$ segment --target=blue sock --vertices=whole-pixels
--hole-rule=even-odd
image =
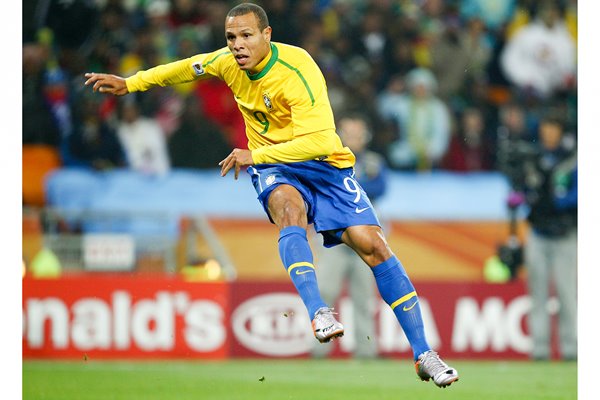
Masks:
[[[416,291],[400,262],[395,255],[380,264],[372,268],[379,291],[383,299],[392,309],[407,337],[412,348],[415,361],[420,354],[431,349],[426,340],[421,312]]]
[[[312,320],[316,311],[322,307],[327,307],[327,304],[322,300],[317,283],[317,280],[313,263],[313,255],[307,239],[306,230],[298,226],[292,226],[284,228],[280,231],[279,244],[279,251],[281,259],[297,291],[305,305],[308,311],[310,320]]]

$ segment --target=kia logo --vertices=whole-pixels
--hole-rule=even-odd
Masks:
[[[251,298],[236,308],[232,315],[232,326],[234,334],[241,344],[257,353],[269,356],[279,356],[283,357],[299,355],[310,351],[314,341],[314,337],[306,309],[298,295],[290,293],[270,293]]]

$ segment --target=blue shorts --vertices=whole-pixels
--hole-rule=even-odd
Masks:
[[[341,243],[341,235],[347,227],[359,225],[374,225],[381,226],[374,209],[365,192],[354,177],[354,168],[348,168],[340,169],[321,161],[312,160],[303,162],[284,164],[261,164],[248,167],[247,171],[251,176],[252,182],[258,195],[258,198],[272,223],[273,221],[268,211],[268,198],[273,189],[282,184],[287,184],[296,188],[303,197],[306,205],[308,222],[314,224],[315,230],[323,235],[325,247],[331,247]]]

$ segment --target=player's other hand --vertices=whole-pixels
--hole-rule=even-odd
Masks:
[[[244,149],[238,149],[236,148],[223,160],[218,164],[221,168],[221,176],[225,176],[230,169],[234,168],[235,175],[234,176],[237,181],[241,167],[254,164],[251,151]]]
[[[94,92],[106,93],[111,94],[118,96],[122,96],[129,93],[127,87],[126,83],[124,78],[114,75],[110,74],[96,73],[93,72],[84,74],[87,79],[85,83],[86,86],[93,85]]]

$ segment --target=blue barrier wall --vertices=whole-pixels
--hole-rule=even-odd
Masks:
[[[148,233],[154,230],[177,235],[177,219],[183,215],[202,214],[213,217],[242,218],[266,218],[257,198],[248,174],[242,173],[237,181],[231,176],[221,177],[218,170],[174,170],[164,177],[151,177],[127,170],[114,170],[107,172],[98,172],[80,169],[62,169],[54,172],[46,178],[47,204],[52,207],[73,212],[120,213],[159,213],[167,218],[168,223],[161,222],[152,227],[152,222],[143,224],[133,218],[124,218],[117,230],[135,233]],[[457,174],[445,172],[424,173],[420,174],[392,172],[389,177],[389,189],[376,205],[379,213],[384,218],[418,220],[505,220],[508,216],[505,201],[509,191],[506,179],[498,173]],[[88,230],[103,230],[98,222],[87,226]]]

